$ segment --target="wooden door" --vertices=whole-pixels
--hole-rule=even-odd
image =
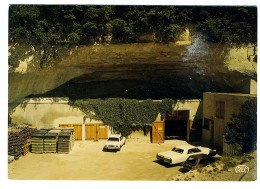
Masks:
[[[108,132],[107,125],[101,124],[97,124],[97,128],[96,126],[97,130],[97,140],[107,139],[108,138],[107,134],[108,136]]]
[[[97,140],[96,125],[97,124],[85,124],[85,139],[88,140]]]
[[[152,123],[152,143],[162,143],[164,142],[165,134],[165,126],[164,121],[156,121]]]
[[[94,140],[96,141],[102,139],[100,140],[104,139],[107,139],[108,137],[108,130],[107,125],[96,123],[92,123],[94,124],[85,124],[86,127],[85,132],[86,140]]]
[[[74,129],[75,133],[75,140],[82,140],[82,124],[73,124]]]

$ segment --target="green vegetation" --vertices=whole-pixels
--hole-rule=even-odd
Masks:
[[[74,107],[80,108],[86,115],[86,117],[97,120],[102,120],[106,124],[112,127],[113,130],[120,133],[124,136],[128,136],[135,130],[142,129],[146,135],[153,121],[155,121],[160,112],[163,118],[167,112],[171,112],[176,102],[171,99],[164,99],[161,101],[154,101],[150,99],[142,101],[131,99],[112,98],[110,99],[94,99],[80,100],[70,101],[69,104]]]
[[[9,58],[9,64],[12,68],[16,68],[19,64],[19,60],[24,60],[33,54],[39,68],[53,65],[63,57],[69,54],[76,46],[83,45],[88,45],[100,39],[104,41],[106,35],[112,35],[112,42],[117,43],[123,43],[138,42],[141,34],[150,33],[154,33],[157,42],[166,43],[174,41],[179,34],[187,28],[188,24],[194,24],[196,28],[204,33],[210,42],[218,42],[230,45],[241,45],[251,43],[256,43],[257,29],[257,7],[205,7],[171,6],[100,6],[68,5],[64,6],[60,5],[11,5],[9,9],[9,42],[10,46],[15,47],[10,49],[11,55]]]
[[[242,151],[242,153],[246,152],[250,152],[256,148],[257,136],[257,113],[256,115],[257,109],[257,101],[256,99],[254,100],[249,100],[244,103],[241,108],[240,112],[237,114],[233,114],[231,118],[231,122],[228,123],[226,128],[225,130],[225,134],[226,140],[237,144],[241,147]]]

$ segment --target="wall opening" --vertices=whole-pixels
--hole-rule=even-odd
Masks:
[[[190,111],[188,110],[180,110],[178,111],[174,111],[172,115],[170,115],[168,114],[165,121],[165,139],[176,139],[174,138],[182,139],[186,140],[187,136],[187,127],[189,124],[189,119]]]

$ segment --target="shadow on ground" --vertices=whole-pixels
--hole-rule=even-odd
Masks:
[[[103,148],[102,151],[105,152],[111,152],[116,153],[121,150],[109,149],[107,149]]]
[[[181,166],[181,164],[177,164],[171,165],[162,161],[156,160],[154,161],[153,162],[163,166],[167,168],[178,167],[176,166]]]
[[[178,170],[182,173],[186,173],[190,171],[186,169],[184,169],[183,167]]]

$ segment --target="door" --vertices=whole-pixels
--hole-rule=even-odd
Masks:
[[[82,124],[73,124],[74,129],[75,133],[75,140],[82,140]]]
[[[164,121],[156,121],[152,123],[152,143],[162,143],[164,142],[165,134],[165,126]]]
[[[85,128],[85,132],[86,140],[92,140],[96,141],[98,140],[107,139],[108,137],[108,130],[107,125],[102,124],[98,123],[94,123],[92,124],[85,124],[86,130]]]
[[[108,138],[108,134],[107,125],[102,124],[98,124],[97,127],[98,132],[97,133],[97,140],[104,139],[104,140]]]
[[[63,128],[70,127],[74,127],[75,140],[82,140],[82,124],[59,124],[59,127]]]
[[[96,124],[85,124],[85,136],[86,140],[97,140],[96,128]]]

